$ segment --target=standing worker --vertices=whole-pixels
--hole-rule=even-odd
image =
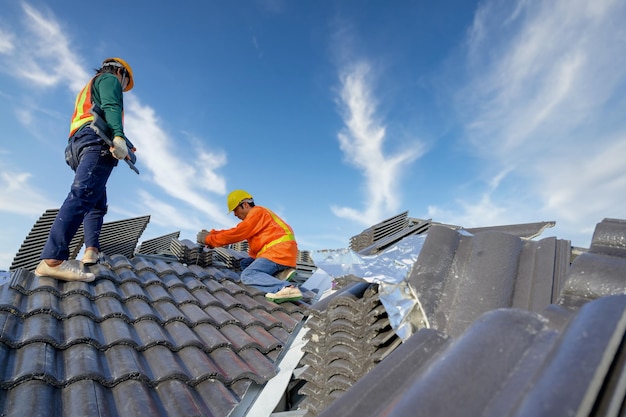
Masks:
[[[94,264],[98,261],[100,248],[99,237],[107,207],[106,185],[113,168],[118,164],[118,160],[131,159],[123,126],[123,93],[132,89],[134,85],[132,69],[122,58],[106,58],[95,75],[80,92],[76,99],[75,108],[71,120],[69,138],[65,153],[67,163],[75,173],[74,179],[69,193],[55,218],[35,272],[36,276],[46,276],[67,281],[92,281],[96,278],[93,273],[86,271],[84,266]],[[69,244],[82,223],[83,225],[86,249],[82,261],[69,260]],[[91,110],[101,109],[109,138],[113,138],[111,147],[91,126],[95,117]],[[131,153],[136,150],[131,147]]]
[[[248,240],[250,258],[242,259],[241,264],[244,269],[241,273],[241,281],[247,285],[265,292],[266,298],[277,303],[288,301],[296,301],[302,299],[302,293],[298,288],[288,282],[295,274],[298,248],[292,228],[278,216],[267,208],[255,205],[252,195],[243,190],[233,190],[227,198],[228,213],[233,212],[241,221],[236,227],[226,230],[214,230],[208,231],[204,229],[198,233],[197,238],[198,243],[212,248]]]

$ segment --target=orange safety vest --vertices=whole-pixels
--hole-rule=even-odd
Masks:
[[[85,87],[81,90],[76,99],[74,112],[73,112],[70,125],[70,132],[69,137],[71,137],[85,124],[93,121],[94,117],[90,112],[92,105],[92,85],[95,78],[94,76]]]
[[[218,247],[248,239],[249,246],[248,255],[256,259],[260,256],[282,265],[296,267],[298,249],[294,233],[290,226],[269,209],[259,206],[254,206],[247,217],[236,226],[226,230],[211,230],[210,234],[206,236],[205,243],[213,247]]]
[[[291,229],[276,215],[270,210],[266,209],[270,214],[272,218],[284,231],[285,235],[266,244],[258,251],[257,256],[264,252],[268,248],[282,242],[289,241],[295,241],[295,237]]]

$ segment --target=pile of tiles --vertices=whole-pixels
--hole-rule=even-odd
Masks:
[[[172,233],[151,239],[149,240],[143,241],[135,251],[136,254],[144,254],[148,255],[153,254],[170,254],[170,248],[173,240],[179,239],[180,231],[177,231]]]
[[[219,262],[229,268],[236,270],[241,270],[240,261],[243,259],[248,257],[248,254],[245,252],[233,249],[229,247],[219,247],[214,249],[215,257],[216,262]]]
[[[305,338],[308,342],[303,346],[304,355],[300,363],[304,369],[300,378],[305,381],[298,392],[305,397],[299,405],[299,409],[307,409],[306,417],[312,417],[317,415],[347,391],[351,386],[401,344],[401,340],[392,329],[387,313],[378,296],[378,285],[365,282],[355,282],[346,285],[328,304],[324,299],[311,307],[309,319],[304,326],[309,329]]]
[[[189,265],[198,265],[202,267],[205,267],[213,264],[213,250],[205,247],[202,247],[188,239],[179,240],[177,239],[172,239],[170,247],[170,251],[181,263]]]

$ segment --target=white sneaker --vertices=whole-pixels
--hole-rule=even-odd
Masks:
[[[298,287],[293,286],[289,286],[283,288],[275,293],[267,293],[265,296],[267,299],[276,303],[280,303],[288,301],[296,301],[300,300],[304,297]]]
[[[95,275],[92,273],[84,271],[84,267],[81,262],[74,260],[68,260],[64,261],[59,265],[55,267],[50,267],[43,259],[38,265],[35,271],[36,276],[45,276],[66,281],[78,281],[91,282],[95,280]]]
[[[98,263],[99,259],[99,252],[97,252],[92,249],[87,249],[84,254],[82,259],[82,263],[85,265],[89,266]]]
[[[285,281],[289,281],[293,279],[296,276],[297,272],[295,268],[288,268],[276,273],[275,277],[280,280]]]

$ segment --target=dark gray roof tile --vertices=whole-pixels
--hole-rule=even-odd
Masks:
[[[194,287],[193,291],[193,295],[196,299],[199,306],[203,307],[207,307],[212,305],[215,306],[219,306],[220,302],[206,287],[202,286],[200,287]]]
[[[52,315],[42,314],[37,314],[33,315],[27,315],[22,322],[21,331],[19,335],[19,339],[15,341],[15,344],[22,346],[31,343],[43,341],[57,347],[64,345],[62,326]]]
[[[152,304],[152,306],[156,312],[158,317],[162,324],[167,324],[173,321],[179,321],[183,322],[186,326],[190,326],[193,324],[193,320],[189,320],[177,305],[168,301],[160,301]]]
[[[220,328],[225,326],[231,324],[237,323],[237,319],[226,310],[226,309],[211,305],[206,307],[203,309],[214,323],[216,327]]]
[[[257,376],[260,376],[264,379],[258,379],[254,382],[262,383],[268,380],[277,374],[277,370],[273,362],[269,357],[258,350],[253,348],[247,348],[238,352],[238,356],[244,360],[250,367],[252,373],[248,378],[254,381]],[[239,379],[245,375],[243,375],[237,379]]]
[[[554,282],[563,282],[569,260],[557,255],[557,242],[553,237],[537,241],[528,241],[507,233],[491,231],[482,232],[472,236],[463,235],[459,232],[443,226],[433,225],[429,231],[408,282],[419,300],[431,327],[445,332],[453,336],[458,335],[481,314],[496,308],[509,307],[527,308],[536,311],[543,309],[558,297],[553,293]]]
[[[171,274],[164,274],[160,276],[159,284],[169,291],[171,291],[176,288],[186,288],[186,286],[182,279],[183,275],[179,276],[169,273]],[[190,272],[186,269],[183,269],[183,271]]]
[[[261,350],[269,351],[271,349],[266,349],[262,346],[254,339],[247,334],[243,329],[236,325],[227,325],[219,329],[220,331],[229,341],[233,350],[237,352],[241,350],[253,347],[253,348]]]
[[[178,308],[180,311],[189,322],[198,324],[203,323],[215,323],[215,321],[205,312],[201,306],[195,303],[184,303],[186,304],[179,305]],[[202,305],[204,306],[204,302]]]
[[[292,328],[286,328],[282,326],[280,327],[273,327],[269,328],[268,332],[274,337],[278,340],[283,341],[286,345],[286,341],[290,338],[291,334],[289,332],[295,330]]]
[[[170,337],[172,351],[173,350],[177,351],[188,346],[195,346],[203,348],[203,343],[198,336],[189,326],[182,322],[178,321],[172,321],[164,325],[164,328]]]
[[[101,362],[102,357],[95,346],[90,345],[86,343],[81,343],[71,346],[63,351],[55,352],[62,357],[57,358],[63,363],[60,369],[64,372],[63,376],[58,378],[59,385],[64,386],[68,385],[80,380],[87,379],[92,379],[104,383],[112,378],[108,375],[103,374],[104,368]]]
[[[183,288],[178,287],[168,290],[161,283],[145,286],[144,288],[144,292],[152,303],[159,301],[169,301],[177,304],[181,302],[188,302],[194,297],[188,297],[189,293]],[[179,300],[175,295],[176,292],[179,296]]]
[[[71,346],[80,343],[91,343],[95,345],[101,346],[104,344],[100,337],[97,334],[95,325],[93,319],[87,316],[77,315],[62,321],[64,336],[63,346]]]
[[[220,290],[222,291],[217,291],[212,294],[218,299],[221,306],[229,310],[235,307],[244,307],[241,303],[228,292],[224,290]]]
[[[138,344],[138,350],[144,350],[152,346],[159,344],[171,347],[174,345],[170,340],[169,336],[166,332],[164,327],[162,327],[159,321],[147,319],[143,319],[133,323],[133,328],[136,333],[136,337]]]
[[[220,381],[215,379],[206,379],[196,385],[195,389],[199,397],[203,399],[202,403],[206,405],[208,412],[205,414],[209,417],[226,416],[230,415],[231,411],[236,407],[242,394],[245,393],[245,389],[239,389],[235,390],[235,386],[239,388],[237,382],[231,386],[232,391]],[[179,413],[169,413],[170,417],[180,415]],[[239,394],[234,395],[234,391]]]
[[[142,278],[140,278],[135,270],[126,269],[125,267],[117,267],[116,272],[119,278],[124,282],[134,282],[138,283],[143,282]]]
[[[59,302],[59,317],[70,317],[76,315],[88,316],[91,320],[99,320],[101,316],[96,303],[94,303],[92,299],[83,293],[73,293],[61,298]]]
[[[126,311],[121,301],[116,297],[106,295],[95,298],[94,303],[95,307],[98,312],[98,321],[102,321],[107,319],[111,317],[128,317]],[[130,321],[130,318],[126,319]]]
[[[143,300],[147,302],[152,302],[157,301],[163,298],[163,297],[167,297],[167,293],[159,290],[163,290],[161,286],[153,290],[158,292],[160,296],[151,297],[148,295],[149,291],[145,291],[144,288],[135,281],[121,281],[118,288],[119,294],[124,301],[135,299],[139,299]],[[156,286],[151,286],[147,288],[153,288]]]
[[[44,416],[49,415],[50,403],[54,401],[54,394],[56,389],[42,381],[33,380],[24,382],[19,389],[8,391],[3,389],[0,393],[0,402],[15,415],[32,416]],[[38,398],[38,401],[33,401],[33,398]]]
[[[290,334],[285,332],[275,335],[271,333],[266,329],[256,324],[245,329],[245,332],[260,346],[260,350],[265,353],[269,353],[272,351],[277,351],[286,344],[289,338]]]
[[[603,221],[597,224],[592,237],[592,241],[589,250],[590,253],[602,253],[611,256],[624,257],[626,250],[626,220],[620,219],[605,218]]]
[[[135,346],[138,346],[138,342],[135,339],[130,326],[127,325],[127,321],[122,318],[115,317],[111,317],[99,323],[99,332],[103,338],[102,348],[105,349],[111,346],[123,344],[127,344]]]
[[[95,299],[106,296],[118,298],[119,300],[123,300],[117,288],[117,281],[104,278],[101,274],[97,274],[98,280],[91,285],[86,285],[85,288],[93,297]]]
[[[193,328],[194,331],[200,338],[205,345],[207,351],[212,351],[222,347],[230,347],[230,342],[214,325],[202,323]]]
[[[243,359],[229,348],[219,348],[210,352],[209,356],[213,362],[217,365],[220,370],[220,379],[227,383],[231,383],[236,380],[244,378],[253,380],[257,383],[262,383],[276,374],[275,369],[271,366],[271,371],[265,374],[256,374]]]
[[[173,379],[169,379],[159,383],[156,387],[156,391],[159,395],[159,405],[163,408],[147,411],[138,408],[135,413],[128,413],[133,416],[148,415],[153,415],[157,416],[164,415],[197,416],[211,416],[212,414],[206,403],[195,395],[192,389],[183,382]]]
[[[259,325],[263,326],[265,324],[261,320],[254,315],[253,312],[239,307],[229,309],[229,313],[235,317],[236,317],[239,322],[241,327],[245,329],[246,328],[253,325]]]

